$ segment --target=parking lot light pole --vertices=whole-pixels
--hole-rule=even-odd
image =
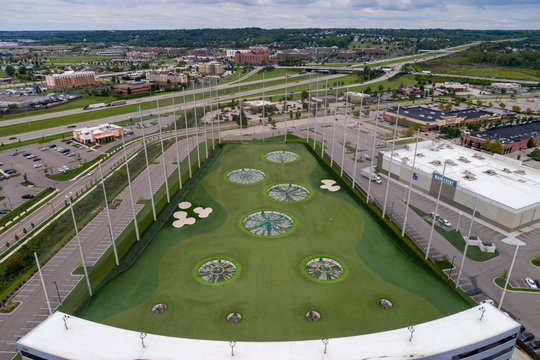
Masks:
[[[101,162],[98,162],[98,166],[100,174],[102,187],[104,196],[106,212],[108,220],[109,228],[114,254],[117,267],[119,264],[118,254],[117,251],[114,237],[112,224],[111,220],[110,213],[106,191],[104,183],[104,180],[102,171]]]
[[[90,296],[93,296],[93,294],[90,282],[86,265],[84,258],[82,246],[77,226],[71,199],[71,196],[66,195],[66,198],[68,198],[71,213],[74,226],[75,230],[76,237],[80,253],[81,259],[81,261],[83,268],[86,280],[89,293]],[[73,192],[68,193],[71,195],[72,193]]]
[[[173,119],[175,135],[175,145],[176,149],[177,165],[178,174],[179,182],[179,189],[182,189],[181,167],[181,161],[179,153],[178,138],[177,122],[176,115],[176,109],[174,101],[174,96],[172,97],[173,113]]]
[[[359,117],[356,142],[355,147],[354,165],[352,179],[352,187],[354,190],[355,184],[356,176],[358,160],[358,152],[360,137],[360,130],[361,128],[360,119]],[[363,96],[361,99],[360,110],[360,114],[362,114],[363,100]]]
[[[518,250],[520,245],[520,241],[516,239],[516,246],[512,261],[509,269],[505,283],[501,297],[500,301],[499,302],[498,309],[501,310],[505,295],[507,287],[508,287],[509,281],[516,258]]]
[[[154,222],[157,219],[155,207],[154,198],[152,188],[151,178],[150,173],[148,157],[146,143],[144,128],[142,119],[142,115],[140,107],[139,106],[140,119],[142,134],[142,139],[145,157],[147,174],[148,181],[150,194],[151,203]]]
[[[168,182],[168,176],[166,166],[165,150],[164,149],[162,130],[161,126],[160,115],[159,100],[156,100],[158,113],[158,123],[160,140],[162,155],[162,160],[164,176],[164,180],[166,192],[167,203],[170,203],[170,196]]]
[[[135,204],[133,194],[130,174],[127,153],[125,143],[124,133],[122,130],[122,135],[121,133],[123,148],[124,156],[126,167],[126,171],[128,182],[128,187],[130,196],[132,212],[133,212],[133,217],[136,236],[137,241],[141,240],[140,239],[139,231],[135,208]]]
[[[190,179],[192,177],[191,158],[191,153],[189,143],[188,125],[187,116],[187,110],[185,96],[185,88],[183,88],[183,95],[184,111],[185,129],[186,143],[187,153],[188,165],[189,175]]]
[[[39,260],[36,252],[34,252],[34,255],[38,270],[38,271],[42,285],[46,300],[48,308],[50,314],[52,314],[52,310],[51,306],[47,292],[45,285],[45,284],[41,269],[39,262]]]
[[[418,148],[419,134],[420,130],[418,128],[417,131],[415,147],[412,166],[411,168],[411,172],[409,181],[409,185],[407,193],[407,197],[405,213],[401,236],[403,237],[405,233],[408,214],[410,203],[411,192],[412,188],[412,184],[414,173],[415,164],[417,153]]]
[[[393,160],[394,151],[395,147],[396,134],[397,130],[397,125],[399,120],[400,104],[398,104],[398,108],[397,112],[396,121],[394,125],[393,134],[393,138],[390,158],[388,170],[388,174],[384,201],[382,213],[382,218],[384,219],[386,213],[386,209],[388,194],[389,187],[391,180],[391,172]],[[384,155],[382,160],[381,165],[384,161]]]
[[[465,260],[468,248],[470,236],[471,236],[472,228],[475,214],[478,202],[478,196],[476,196],[475,203],[471,219],[469,230],[466,241],[462,259],[459,271],[458,273],[458,277],[456,281],[456,285],[455,288],[458,288],[460,281]]]
[[[442,187],[444,182],[445,171],[447,165],[446,160],[443,167],[442,178],[440,181],[440,183],[436,204],[435,209],[432,221],[432,225],[431,227],[430,234],[426,251],[425,258],[427,261],[429,254],[430,248],[431,246],[434,229],[435,223],[437,220],[437,214],[440,200],[440,196],[442,191]]]
[[[380,103],[380,95],[378,96],[377,109],[375,119],[375,124],[373,132],[373,138],[372,151],[370,165],[370,176],[372,175],[373,171],[373,164],[375,156],[376,137],[379,113]],[[370,200],[370,196],[371,192],[370,192],[372,181],[370,178],[368,181],[368,189],[366,197],[366,203],[368,203],[369,205]]]

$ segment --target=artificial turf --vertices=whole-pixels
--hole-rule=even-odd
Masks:
[[[343,189],[333,193],[319,188],[322,180],[332,177],[301,144],[228,144],[185,198],[193,204],[188,216],[197,217],[197,223],[177,229],[172,226],[173,216],[162,228],[132,267],[111,280],[95,295],[83,315],[87,319],[132,330],[179,337],[249,341],[269,341],[315,339],[363,334],[403,327],[449,315],[469,308],[464,299],[395,244],[373,218]],[[242,229],[240,220],[247,214],[260,209],[280,210],[293,216],[296,222],[294,232],[275,238],[254,237]],[[238,278],[220,286],[206,286],[194,278],[194,268],[201,260],[214,256],[232,257],[241,264],[242,270]],[[326,254],[340,259],[347,265],[348,275],[342,281],[329,283],[310,281],[299,267],[305,258],[316,254]],[[264,195],[264,189],[273,184],[281,182],[302,184],[311,190],[312,197],[297,203],[279,203]],[[249,167],[263,170],[266,174],[264,181],[251,185],[238,185],[225,180],[223,175],[233,169]],[[285,149],[300,154],[300,160],[289,164],[274,164],[260,158],[266,152]],[[195,206],[212,207],[213,211],[208,218],[200,219],[192,211]],[[239,324],[231,324],[226,321],[226,314],[238,311],[243,317]],[[311,323],[304,316],[309,309],[321,313],[321,321]],[[151,307],[158,303],[165,303],[169,309],[160,314],[151,313]],[[376,302],[381,298],[387,298],[393,302],[392,309],[381,309]]]

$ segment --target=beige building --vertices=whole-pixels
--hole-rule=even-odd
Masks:
[[[94,72],[88,71],[76,72],[72,71],[68,71],[61,74],[46,75],[46,83],[48,89],[57,89],[83,86],[97,84],[101,82],[100,79],[96,78]]]
[[[150,73],[146,73],[146,79],[153,82],[161,84],[173,84],[186,83],[188,82],[188,78],[187,76],[183,74],[167,73],[161,73],[154,72]]]
[[[200,63],[198,66],[199,72],[200,74],[209,75],[222,75],[224,72],[224,65],[218,62],[209,62],[207,63]]]

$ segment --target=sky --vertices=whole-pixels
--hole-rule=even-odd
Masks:
[[[304,28],[308,27],[337,28],[393,28],[510,29],[540,30],[540,0],[331,0],[139,0],[18,0],[3,2],[0,13],[0,30],[99,30],[229,28],[250,27],[273,28]]]

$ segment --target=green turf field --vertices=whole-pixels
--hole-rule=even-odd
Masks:
[[[194,186],[185,199],[193,204],[187,215],[198,220],[179,229],[173,227],[174,216],[165,224],[131,268],[117,276],[99,290],[83,314],[84,318],[127,329],[171,336],[208,339],[255,341],[317,339],[361,334],[393,329],[442,317],[468,308],[467,303],[440,279],[394,244],[375,220],[343,189],[333,193],[319,188],[322,179],[332,178],[303,145],[298,144],[227,144],[199,183]],[[283,211],[295,220],[293,231],[281,236],[268,238],[252,235],[242,228],[242,220],[247,214],[262,208]],[[238,276],[219,286],[210,286],[195,278],[197,265],[207,258],[220,256],[234,259],[242,267]],[[301,267],[307,257],[318,254],[331,256],[342,261],[346,270],[339,281],[312,281]],[[283,182],[303,185],[311,191],[310,197],[297,203],[282,203],[268,197],[264,189]],[[240,185],[224,179],[230,170],[247,167],[256,168],[265,172],[265,180],[249,185]],[[262,157],[266,152],[286,149],[300,155],[299,160],[286,164],[271,163]],[[192,211],[195,206],[212,207],[213,211],[208,218],[201,219]],[[304,316],[308,310],[317,310],[321,315],[321,321],[311,323]],[[240,312],[243,321],[231,325],[225,319],[230,312]],[[393,301],[393,309],[382,309],[376,303],[381,297]],[[165,303],[169,309],[159,315],[150,310],[156,303]]]

